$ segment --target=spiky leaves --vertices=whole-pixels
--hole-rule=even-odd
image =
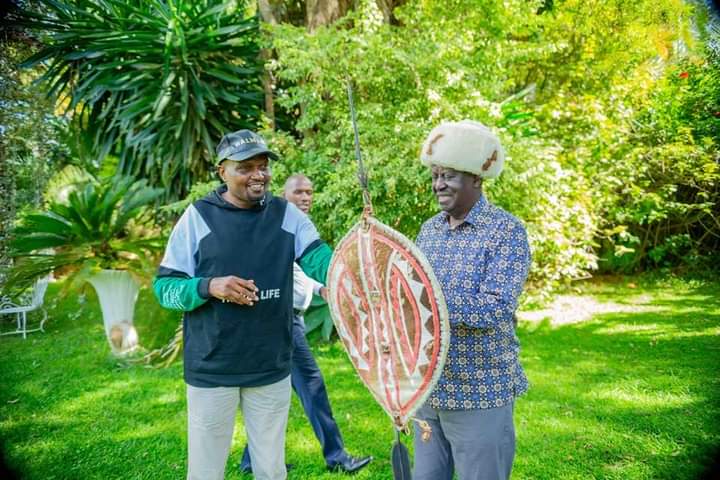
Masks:
[[[98,181],[94,179],[88,181],[69,194],[66,202],[52,202],[47,210],[30,213],[24,216],[15,231],[11,246],[15,264],[8,277],[8,288],[25,288],[38,277],[62,268],[81,277],[97,268],[118,268],[136,271],[144,270],[151,253],[162,247],[162,242],[154,235],[143,232],[141,227],[149,206],[162,195],[162,189],[150,188],[146,180],[135,181],[132,177],[115,177]]]
[[[74,113],[82,131],[89,135],[96,159],[103,159],[109,152],[119,155],[121,173],[147,178],[152,185],[167,187],[166,196],[176,198],[183,196],[195,181],[207,179],[213,166],[214,145],[225,132],[255,126],[263,94],[259,82],[260,74],[257,18],[247,16],[245,1],[230,2],[222,0],[63,0],[41,0],[46,16],[24,11],[22,22],[41,32],[46,32],[45,47],[24,63],[29,66],[44,62],[49,66],[43,78],[51,95],[68,96],[64,104]]]

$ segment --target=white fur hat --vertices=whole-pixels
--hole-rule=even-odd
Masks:
[[[502,170],[505,157],[504,151],[497,136],[483,124],[470,120],[463,120],[459,122],[445,122],[434,128],[427,137],[423,145],[420,157],[421,162],[427,166],[436,165],[481,176],[483,178],[496,178]]]

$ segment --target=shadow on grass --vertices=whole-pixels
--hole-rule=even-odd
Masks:
[[[61,285],[53,284],[48,291],[48,320],[45,333],[36,333],[23,340],[19,337],[0,342],[0,432],[10,464],[23,474],[21,478],[179,478],[184,468],[184,416],[184,394],[179,363],[166,370],[124,369],[113,359],[106,339],[99,306],[91,289],[85,295],[73,293],[62,299],[56,297]]]
[[[84,300],[78,301],[77,295],[52,303],[47,333],[30,336],[26,342],[16,338],[0,342],[0,435],[7,449],[9,463],[26,478],[108,479],[121,478],[176,479],[184,477],[186,457],[185,385],[182,379],[182,362],[177,362],[168,369],[125,368],[113,359],[105,338],[99,307],[91,291]],[[340,347],[329,345],[325,368],[331,392],[347,392],[346,403],[335,411],[351,453],[387,456],[392,432],[388,421],[360,384]],[[337,478],[336,474],[328,473],[318,445],[299,404],[294,399],[288,432],[288,460],[298,465],[290,478]],[[242,478],[236,468],[245,440],[241,414],[238,412],[236,432],[227,472],[227,479]],[[353,477],[359,479],[390,479],[389,466],[377,459],[369,470]],[[138,329],[152,317],[152,309],[141,305],[138,309]],[[376,432],[385,428],[388,441],[368,449],[368,438],[383,437]]]
[[[602,314],[585,323],[552,327],[547,323],[521,325],[519,332],[522,344],[522,360],[532,384],[530,392],[516,402],[518,446],[513,478],[518,479],[694,479],[709,462],[713,446],[720,444],[720,289],[700,287],[680,291],[652,290],[650,297],[622,288],[606,297],[615,302],[646,303],[656,307],[652,312]],[[52,312],[47,333],[0,341],[0,435],[8,451],[8,460],[27,478],[182,478],[185,466],[185,397],[181,362],[163,370],[119,367],[109,354],[98,306],[89,298],[79,305],[74,297],[59,303]],[[391,423],[355,375],[339,343],[313,347],[326,379],[333,409],[348,450],[355,455],[374,455],[375,461],[354,479],[392,479],[388,457],[393,435]],[[320,448],[297,401],[293,399],[288,430],[287,459],[296,466],[289,479],[333,479],[338,475],[326,472]],[[227,473],[228,480],[243,478],[236,468],[245,441],[240,414]]]
[[[696,479],[710,462],[720,439],[720,315],[717,288],[698,288],[679,298],[664,296],[649,302],[658,309],[651,313],[602,314],[585,323],[552,327],[547,323],[522,325],[519,334],[523,346],[522,359],[532,385],[529,395],[517,401],[518,445],[515,478],[619,478]]]

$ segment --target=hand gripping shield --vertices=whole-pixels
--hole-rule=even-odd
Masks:
[[[425,401],[434,387],[443,368],[449,344],[449,329],[447,308],[441,289],[425,256],[409,239],[374,218],[366,211],[365,215],[347,234],[338,245],[331,261],[328,276],[330,310],[339,336],[358,375],[398,428],[404,429],[415,412]]]

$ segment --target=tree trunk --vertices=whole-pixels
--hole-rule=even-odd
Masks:
[[[297,26],[304,26],[306,21],[306,13],[305,2],[293,0],[258,0],[258,9],[263,21],[270,24],[287,23]]]
[[[16,175],[9,161],[5,161],[8,157],[8,153],[4,142],[0,142],[0,184],[0,196],[3,200],[3,204],[0,207],[0,272],[4,271],[12,263],[9,257],[10,241],[10,236],[16,215]],[[5,273],[0,273],[0,282],[4,283],[5,279]]]
[[[278,23],[278,18],[281,14],[281,1],[279,6],[278,1],[266,0],[258,0],[258,8],[261,17],[264,22],[268,23],[273,25]]]
[[[355,6],[353,0],[308,0],[306,3],[306,24],[309,32],[313,32],[319,27],[331,24],[343,17]]]
[[[279,23],[289,23],[295,25],[302,25],[303,20],[308,31],[312,32],[322,26],[329,25],[346,15],[355,5],[355,0],[309,0],[305,2],[297,2],[285,0],[258,0],[258,10],[263,21],[271,25],[275,25]],[[265,113],[270,122],[271,128],[275,129],[275,116],[273,86],[274,79],[269,71],[265,70],[262,80],[265,101],[264,106]],[[261,58],[265,64],[272,58],[274,52],[264,49],[261,53]],[[406,0],[388,0],[393,4],[398,4]],[[303,132],[307,135],[311,132]]]
[[[395,17],[394,12],[395,8],[401,6],[405,4],[407,0],[376,0],[376,4],[381,11],[383,15],[385,23],[396,26],[400,26],[403,24]]]
[[[274,97],[272,85],[274,80],[271,74],[265,66],[272,57],[272,52],[267,49],[262,49],[260,55],[263,65],[263,71],[262,82],[264,94],[264,106],[265,113],[270,123],[270,128],[275,130],[275,120]],[[258,0],[258,9],[263,21],[271,25],[276,25],[278,22],[278,16],[282,14],[277,1],[265,0]]]
[[[267,49],[262,49],[260,54],[264,67],[262,78],[262,82],[264,94],[264,105],[265,114],[269,121],[271,130],[275,130],[275,117],[274,100],[273,85],[274,79],[271,73],[267,69],[266,65],[272,56],[272,52]]]

